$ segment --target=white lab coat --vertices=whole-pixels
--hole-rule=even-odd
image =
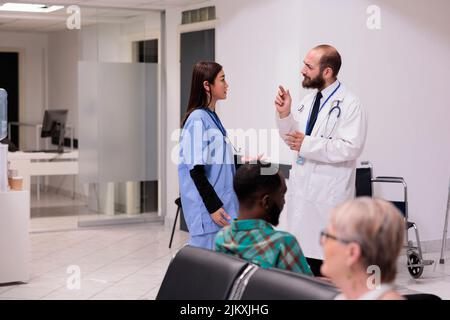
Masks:
[[[323,259],[323,255],[319,240],[321,230],[325,228],[328,222],[331,209],[338,204],[354,197],[355,189],[356,159],[360,156],[366,140],[367,124],[366,114],[358,99],[342,85],[326,104],[320,112],[311,135],[305,137],[299,153],[293,150],[293,158],[286,197],[286,229],[296,236],[306,257]],[[286,118],[280,119],[277,113],[276,118],[280,136],[285,140],[285,134],[295,130],[305,132],[307,121],[317,92],[315,91],[304,98],[298,108],[292,105],[291,114]],[[332,107],[337,106],[337,101],[340,101],[341,114],[336,123],[334,130],[330,133],[335,117],[331,117],[328,124],[327,133],[331,138],[321,137],[324,133],[328,114]],[[296,163],[298,156],[304,157],[304,163],[300,165]],[[323,97],[320,103],[323,103],[327,97]]]

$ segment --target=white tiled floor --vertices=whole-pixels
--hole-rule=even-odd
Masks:
[[[450,300],[450,251],[446,251],[444,254],[445,264],[439,264],[440,252],[430,253],[424,253],[424,259],[429,259],[434,260],[434,264],[425,267],[422,276],[418,279],[413,279],[409,274],[406,267],[406,260],[405,256],[400,257],[398,264],[398,274],[396,280],[401,292],[422,292],[435,294],[446,300]]]
[[[27,284],[17,284],[0,286],[0,299],[154,299],[157,293],[172,255],[187,241],[187,234],[177,230],[174,237],[172,249],[168,249],[171,229],[158,225],[145,224],[147,225],[133,225],[84,230],[42,233],[30,234],[31,250],[30,266],[31,278]],[[67,285],[70,275],[67,268],[72,265],[79,266],[81,273],[81,288],[70,290]]]

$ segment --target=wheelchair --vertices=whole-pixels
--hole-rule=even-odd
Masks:
[[[356,197],[363,196],[373,197],[373,189],[372,187],[373,183],[391,183],[403,185],[403,195],[404,193],[403,201],[391,201],[400,211],[404,216],[406,224],[406,244],[407,268],[410,275],[416,279],[421,277],[425,266],[431,265],[435,262],[432,260],[425,260],[423,258],[418,228],[415,223],[408,220],[408,206],[407,185],[403,177],[381,176],[373,178],[373,169],[371,163],[367,161],[360,162],[362,167],[357,168],[356,173]],[[408,238],[408,230],[414,228],[417,246],[414,246],[412,241]]]

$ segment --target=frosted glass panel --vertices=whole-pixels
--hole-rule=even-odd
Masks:
[[[78,66],[79,76],[79,122],[80,178],[83,183],[101,182],[151,181],[158,179],[157,172],[158,165],[157,148],[157,64],[141,63],[102,63],[87,61],[81,61]]]

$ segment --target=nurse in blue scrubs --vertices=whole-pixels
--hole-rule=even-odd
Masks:
[[[236,218],[238,210],[238,201],[233,189],[233,179],[235,172],[233,149],[227,138],[227,133],[215,111],[217,101],[226,99],[228,86],[222,66],[213,62],[198,62],[194,67],[193,71],[190,97],[187,111],[182,123],[183,127],[180,139],[180,162],[178,169],[181,199],[184,216],[189,230],[189,244],[198,247],[213,249],[215,236],[218,231]]]

